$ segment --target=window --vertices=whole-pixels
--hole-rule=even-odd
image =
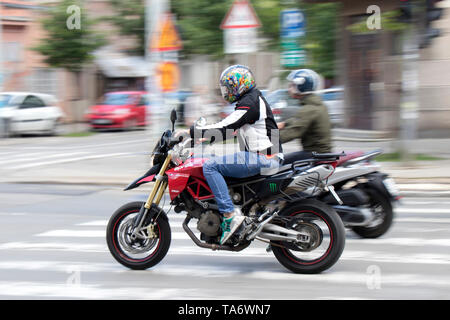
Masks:
[[[126,94],[106,94],[103,103],[105,105],[126,105],[130,103],[130,95]]]
[[[22,61],[22,44],[19,42],[6,42],[4,45],[4,54],[4,58],[6,62],[18,62]]]
[[[39,98],[35,96],[27,96],[24,100],[21,106],[21,108],[35,108],[44,107],[45,105],[45,103]]]
[[[141,95],[140,100],[138,105],[140,106],[147,105],[147,99],[146,95]]]

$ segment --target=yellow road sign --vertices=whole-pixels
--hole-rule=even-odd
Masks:
[[[157,35],[153,37],[151,45],[151,51],[174,51],[182,49],[182,42],[179,36],[174,23],[173,18],[171,14],[165,14],[162,19]]]
[[[177,63],[173,62],[163,62],[158,66],[157,71],[157,75],[159,79],[159,83],[161,88],[163,92],[168,92],[175,91],[178,87],[180,79],[180,71]]]

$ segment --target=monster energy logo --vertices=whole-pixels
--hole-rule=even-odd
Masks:
[[[269,183],[269,187],[271,192],[276,192],[277,190],[277,184],[275,183]]]

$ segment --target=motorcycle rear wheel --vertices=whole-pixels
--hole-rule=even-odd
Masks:
[[[362,238],[377,238],[385,234],[390,228],[393,222],[394,214],[393,208],[391,203],[388,198],[376,190],[367,188],[365,191],[369,197],[370,209],[375,213],[377,223],[373,223],[367,226],[358,226],[352,227],[352,230]]]
[[[323,203],[316,200],[307,200],[294,204],[284,209],[280,212],[280,216],[295,218],[298,222],[297,227],[299,230],[303,225],[308,226],[315,226],[318,231],[316,234],[320,234],[320,238],[315,237],[321,241],[310,248],[299,246],[296,249],[295,244],[278,241],[271,241],[272,251],[279,262],[285,267],[295,273],[310,274],[320,273],[334,265],[340,257],[345,247],[345,228],[340,218],[333,208]]]
[[[109,249],[112,255],[118,262],[127,267],[134,270],[143,270],[152,267],[161,261],[167,253],[171,242],[171,230],[165,212],[154,206],[151,210],[158,210],[156,221],[152,221],[154,226],[153,231],[156,236],[155,238],[137,239],[132,239],[132,222],[134,217],[138,214],[143,203],[141,202],[132,202],[122,206],[114,212],[110,219],[107,227],[106,238]],[[147,229],[143,234],[149,235]]]

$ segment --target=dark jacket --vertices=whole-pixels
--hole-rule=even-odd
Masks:
[[[323,103],[319,96],[310,93],[301,100],[301,105],[295,117],[286,120],[284,129],[280,131],[280,138],[282,143],[284,143],[299,138],[301,141],[304,151],[324,153],[332,152],[331,125],[327,108]]]

